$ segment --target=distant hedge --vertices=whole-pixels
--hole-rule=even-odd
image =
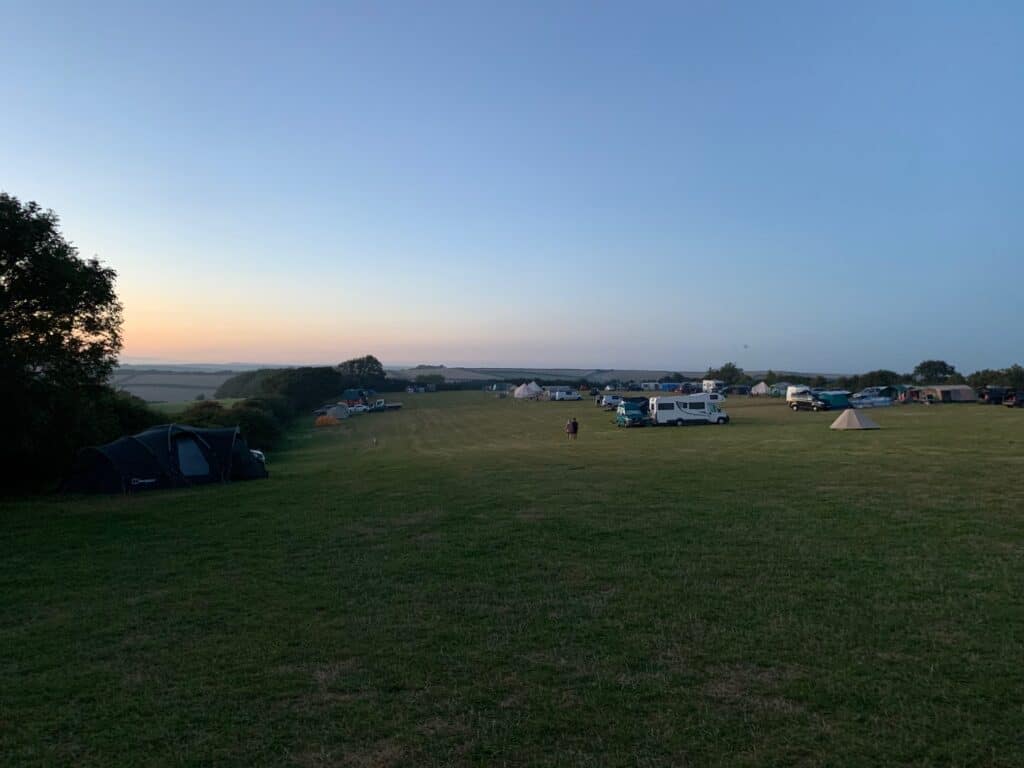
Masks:
[[[239,373],[221,384],[216,391],[215,398],[281,398],[297,412],[317,407],[325,402],[338,399],[347,388],[371,389],[381,392],[403,391],[411,383],[403,379],[394,379],[383,376],[349,376],[332,367],[323,366],[280,369],[261,369]]]
[[[239,427],[250,448],[269,450],[278,444],[284,432],[286,422],[292,413],[282,400],[266,399],[246,399],[227,408],[215,401],[198,401],[182,412],[176,420],[184,424],[199,427]]]
[[[105,386],[58,387],[35,381],[29,388],[0,386],[5,415],[5,438],[0,443],[0,490],[50,490],[69,472],[77,452],[81,447],[109,442],[127,434],[133,434],[165,421],[163,415],[152,410],[141,399]]]

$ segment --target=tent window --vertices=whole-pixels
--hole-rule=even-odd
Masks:
[[[209,465],[197,442],[190,436],[176,440],[178,464],[183,475],[187,477],[196,477],[207,476],[211,473]]]

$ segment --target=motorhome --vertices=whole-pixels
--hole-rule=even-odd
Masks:
[[[692,395],[650,397],[649,402],[649,422],[654,425],[672,425],[679,426],[693,424],[728,424],[729,415],[710,399],[715,395],[707,393]]]

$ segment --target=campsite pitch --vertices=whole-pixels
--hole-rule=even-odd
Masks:
[[[721,765],[1022,765],[1024,707],[1024,483],[1024,411],[971,405],[911,406],[870,411],[882,430],[832,432],[833,413],[793,413],[779,402],[728,400],[731,425],[623,430],[591,403],[516,402],[475,392],[405,396],[403,411],[355,417],[334,428],[295,427],[285,449],[269,457],[270,480],[128,497],[50,498],[3,503],[0,537],[0,762],[4,765]],[[561,430],[570,414],[581,421],[579,441],[570,444]]]

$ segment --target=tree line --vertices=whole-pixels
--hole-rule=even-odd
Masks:
[[[752,377],[734,363],[726,363],[718,368],[709,367],[704,378],[719,379],[729,385],[752,385],[762,380],[770,385],[781,381],[818,387],[831,387],[855,391],[871,386],[959,384],[966,384],[976,389],[988,386],[1000,386],[1024,391],[1024,367],[1016,363],[1004,369],[981,369],[965,376],[944,360],[927,360],[920,362],[911,373],[900,373],[885,369],[879,369],[860,374],[828,377],[822,375],[806,376],[790,373],[780,373],[770,370],[761,378]],[[664,378],[670,382],[676,379]]]

